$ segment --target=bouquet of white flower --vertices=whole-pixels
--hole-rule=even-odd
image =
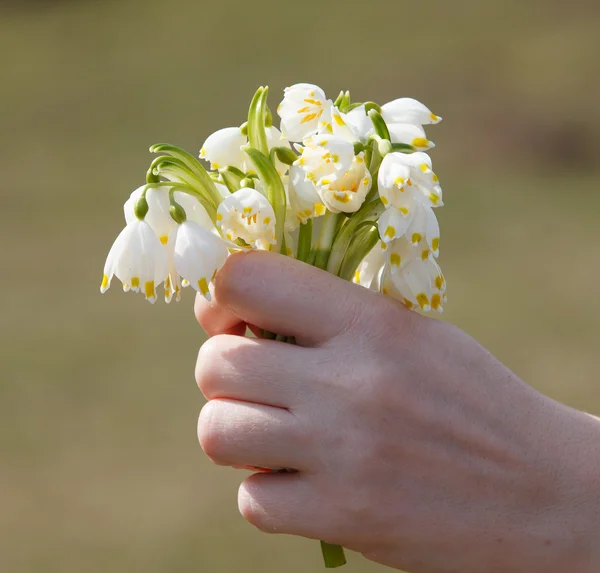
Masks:
[[[341,92],[333,103],[318,86],[300,83],[286,89],[277,111],[281,119],[281,131],[272,125],[272,115],[267,103],[268,88],[259,88],[251,101],[247,121],[239,127],[224,128],[209,136],[200,150],[200,158],[210,163],[209,171],[190,153],[169,144],[153,145],[149,151],[159,154],[146,173],[146,183],[132,193],[124,205],[126,226],[112,245],[105,264],[100,292],[105,292],[116,274],[126,291],[142,292],[154,304],[158,285],[164,284],[165,301],[180,300],[182,287],[190,285],[210,301],[210,285],[231,253],[253,249],[274,250],[395,298],[411,309],[442,312],[445,301],[446,282],[436,260],[439,253],[439,226],[433,209],[442,206],[442,190],[426,151],[434,147],[422,127],[442,120],[414,98],[401,98],[380,106],[373,102],[351,103],[349,92]],[[322,543],[325,566],[334,567],[345,563],[342,548]],[[273,338],[277,335],[265,332],[263,336]]]

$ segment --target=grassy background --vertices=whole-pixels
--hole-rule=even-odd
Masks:
[[[600,414],[598,331],[600,320],[598,245],[600,123],[598,45],[600,6],[596,1],[436,0],[409,3],[401,0],[276,2],[271,0],[214,2],[0,0],[0,258],[2,273],[0,419],[0,571],[9,573],[194,572],[321,571],[318,545],[305,540],[261,535],[237,514],[236,493],[242,474],[212,466],[201,454],[195,436],[196,417],[203,401],[192,380],[195,355],[205,336],[193,320],[191,292],[180,305],[150,307],[140,298],[113,289],[101,299],[98,289],[105,254],[122,224],[121,203],[144,178],[150,144],[166,140],[197,152],[205,137],[219,127],[241,123],[256,86],[270,84],[274,108],[284,86],[303,80],[319,84],[334,98],[340,88],[351,89],[355,99],[389,100],[402,94],[418,97],[446,120],[428,131],[438,145],[432,159],[444,185],[446,206],[441,212],[443,264],[450,286],[447,319],[466,329],[533,386],[571,405]],[[384,570],[353,555],[347,573]]]

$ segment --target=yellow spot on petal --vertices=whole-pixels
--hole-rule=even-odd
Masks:
[[[222,221],[223,217],[221,213],[217,213],[216,218],[217,221]]]
[[[383,241],[381,241],[380,246],[383,251],[387,251],[387,244]]]
[[[412,144],[414,147],[421,148],[428,148],[429,146],[429,142],[426,138],[420,137],[418,137],[413,139]]]
[[[202,295],[206,297],[206,296],[209,292],[208,285],[206,278],[201,278],[198,282],[198,288]]]
[[[316,178],[315,174],[311,172],[310,172],[306,174],[306,179],[310,181],[314,181]]]
[[[340,195],[339,195],[336,193],[335,192],[334,196],[339,202],[343,203],[347,203],[350,201],[350,197],[348,193],[344,193]]]
[[[330,123],[326,123],[325,126],[326,131],[331,134],[333,133],[333,129],[331,124]]]
[[[204,147],[200,150],[200,157],[205,157],[206,155],[206,151]]]
[[[400,207],[399,210],[405,217],[408,216],[409,212],[408,208],[404,207]]]
[[[333,115],[334,119],[337,125],[341,126],[345,126],[345,123],[340,115],[336,114]]]
[[[165,290],[167,290],[171,288],[171,283],[170,278],[168,275],[165,280],[165,287],[164,285]]]
[[[384,196],[382,196],[380,197],[383,205],[388,205],[389,203],[388,199]]]
[[[264,225],[268,225],[270,223],[271,219],[270,217],[265,217],[263,221]]]
[[[439,178],[434,172],[432,175],[432,180],[437,183],[438,181],[439,183]]]
[[[383,287],[382,289],[382,293],[385,295],[389,294],[387,293],[389,292],[387,288]]]
[[[327,179],[323,179],[319,182],[323,185],[329,185],[331,184],[331,180]]]
[[[163,235],[161,236],[160,237],[160,241],[163,245],[167,245],[169,238],[167,235]]]
[[[433,205],[437,205],[439,203],[440,199],[436,194],[432,193],[430,193],[429,196],[429,198],[431,202]]]
[[[108,288],[109,284],[109,280],[108,276],[104,274],[102,279],[101,288],[102,290],[106,290]]]
[[[395,227],[391,226],[388,226],[385,231],[384,235],[393,239],[395,237],[396,231]]]
[[[394,253],[390,255],[390,264],[394,266],[400,267],[401,263],[401,257],[398,253]]]
[[[307,98],[303,100],[307,103],[318,106],[322,106],[322,104],[320,101],[308,98]],[[314,95],[314,91],[313,93],[310,95]]]
[[[298,160],[298,165],[304,165],[305,163],[305,159],[306,158],[302,157]]]
[[[369,184],[370,180],[369,178],[364,178],[362,182],[363,185],[366,186]]]
[[[411,240],[413,244],[417,244],[421,241],[422,237],[421,234],[417,233],[413,233]]]
[[[307,123],[317,118],[317,114],[315,113],[311,113],[313,114],[308,114],[302,119],[300,123],[302,124]]]
[[[309,105],[298,110],[297,113],[302,114],[302,113],[306,113],[310,111],[310,109]]]
[[[443,287],[445,282],[445,278],[441,275],[438,275],[435,280],[435,283],[438,290],[441,290]]]
[[[437,310],[440,308],[441,304],[441,298],[439,294],[435,293],[432,297],[431,302],[431,306],[433,310]]]
[[[135,289],[140,287],[140,281],[139,277],[132,277],[131,282],[131,288]]]
[[[438,238],[434,238],[432,241],[432,248],[436,253],[439,249],[439,243],[440,239]]]
[[[434,122],[440,121],[439,120],[440,118],[433,113],[430,113],[430,120]]]
[[[364,158],[360,156],[356,156],[355,159],[356,163],[361,164],[364,162]]]
[[[425,293],[421,293],[416,296],[417,301],[422,309],[424,309],[429,306],[429,300],[426,294]]]
[[[424,173],[428,171],[429,170],[429,166],[425,163],[423,163],[419,165],[420,169],[423,173]]]
[[[404,297],[403,303],[408,309],[412,309],[414,308],[414,304],[409,299],[405,298]]]
[[[252,212],[252,207],[246,206],[248,207],[244,207],[243,211],[244,215],[250,215]]]
[[[156,298],[155,285],[154,281],[149,281],[145,283],[144,287],[145,295],[146,299],[152,299]]]
[[[335,161],[335,163],[339,162],[339,156],[337,154],[333,154],[331,157],[334,163]]]
[[[217,170],[220,168],[220,164],[216,163],[212,163],[211,166],[212,169]]]
[[[354,276],[354,282],[359,283],[360,283],[361,273],[360,269],[357,269]]]
[[[402,192],[403,190],[403,186],[404,186],[406,182],[405,178],[401,177],[397,177],[394,182],[394,185],[400,189]]]
[[[422,251],[422,259],[423,261],[427,260],[428,257],[429,259],[430,251],[427,249],[426,249]]]
[[[314,211],[316,216],[320,216],[325,214],[326,210],[325,206],[323,204],[319,203],[318,203],[314,205]]]

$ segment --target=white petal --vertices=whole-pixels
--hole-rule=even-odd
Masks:
[[[380,217],[378,223],[379,233],[381,238],[384,243],[388,243],[403,236],[406,232],[412,220],[412,211],[408,211],[406,214],[399,209],[392,207],[385,211]]]
[[[241,149],[247,142],[247,138],[242,133],[239,127],[230,127],[219,130],[208,137],[201,149],[200,154],[200,158],[207,160],[211,163],[211,168],[215,170],[227,166],[232,166],[244,170],[246,159],[246,155]]]
[[[218,271],[224,264],[228,256],[227,244],[221,239],[194,222],[186,221],[179,227],[175,241],[174,256],[174,263],[178,274],[188,281],[191,286],[210,300],[210,294],[208,286]]]
[[[405,123],[397,123],[393,124],[389,124],[388,127],[392,143],[402,143],[411,145],[418,150],[427,150],[435,147],[434,143],[428,140],[422,127],[416,125]]]
[[[425,125],[438,123],[442,118],[434,114],[422,103],[412,98],[399,98],[382,106],[382,115],[387,124],[396,123],[408,123],[416,125]]]

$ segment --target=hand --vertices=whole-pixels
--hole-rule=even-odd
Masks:
[[[342,545],[378,562],[415,573],[507,573],[599,570],[600,425],[597,420],[547,399],[526,385],[471,338],[453,326],[410,312],[395,301],[293,260],[268,252],[232,255],[217,277],[212,304],[198,297],[195,314],[211,337],[200,350],[196,372],[197,381],[208,402],[200,414],[198,430],[201,446],[214,462],[222,465],[294,468],[297,473],[255,474],[245,480],[239,489],[239,507],[244,518],[265,532],[294,534]],[[296,338],[297,345],[243,337],[247,324]]]

